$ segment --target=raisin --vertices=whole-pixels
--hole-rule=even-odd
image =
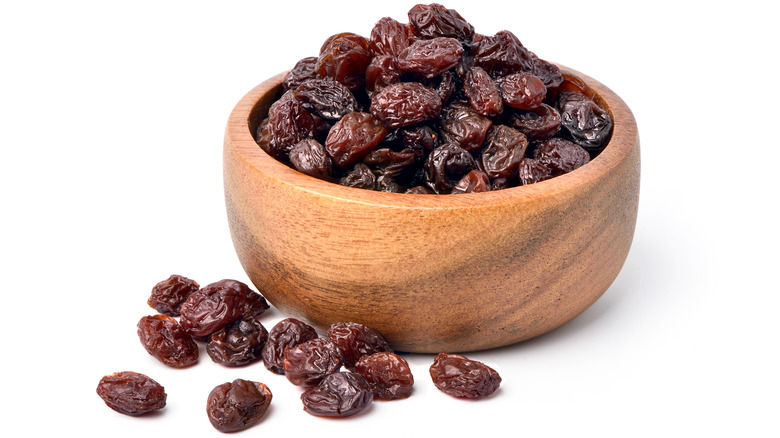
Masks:
[[[487,72],[480,67],[472,67],[467,73],[463,85],[463,89],[473,109],[478,113],[484,116],[491,117],[496,117],[502,114],[503,108],[502,97],[496,84]]]
[[[327,180],[333,175],[333,166],[332,161],[324,146],[314,139],[305,139],[296,144],[289,152],[289,157],[290,163],[300,172],[318,178]]]
[[[455,38],[465,42],[471,41],[474,34],[474,28],[456,10],[447,8],[439,4],[434,3],[429,5],[419,4],[413,7],[408,13],[409,23],[415,35],[424,38],[448,37]]]
[[[234,432],[246,429],[260,422],[269,408],[273,395],[269,388],[263,383],[239,379],[216,386],[210,393],[207,399],[207,415],[214,428],[221,432]]]
[[[526,185],[542,181],[552,177],[551,169],[539,160],[531,158],[524,158],[520,163],[518,171],[518,175],[521,185]]]
[[[290,91],[278,101],[271,105],[268,112],[268,121],[264,128],[268,133],[259,135],[267,144],[263,149],[277,159],[284,161],[288,159],[289,150],[297,143],[304,139],[314,137],[316,128],[315,120],[311,113],[306,110],[301,103],[292,97],[292,91]]]
[[[555,89],[560,86],[563,81],[563,77],[560,68],[553,64],[537,57],[534,53],[529,51],[529,54],[533,62],[533,68],[532,73],[540,79],[548,90]]]
[[[368,166],[362,163],[357,163],[350,172],[339,180],[339,184],[350,187],[373,190],[376,188],[376,176],[373,174]]]
[[[585,94],[574,91],[563,91],[558,94],[556,101],[556,106],[561,116],[561,135],[585,148],[594,157],[607,143],[611,134],[613,123],[610,115]]]
[[[424,155],[426,151],[430,151],[436,148],[440,142],[440,137],[436,131],[432,127],[425,125],[417,125],[400,129],[400,133],[403,144],[413,150],[420,156]]]
[[[542,104],[547,92],[543,82],[537,77],[529,73],[514,73],[498,79],[497,84],[503,100],[506,105],[518,109],[533,109],[538,107]]]
[[[520,42],[515,35],[508,31],[504,30],[496,33],[494,36],[486,36],[472,49],[471,54],[473,57],[473,65],[484,68],[487,72],[494,76],[503,76],[518,72],[532,72],[534,67],[534,62],[529,52]]]
[[[439,37],[431,39],[416,41],[404,50],[398,57],[398,64],[401,70],[430,79],[440,75],[454,67],[460,62],[460,58],[464,51],[460,42],[452,38]]]
[[[441,98],[436,92],[417,82],[408,82],[389,85],[374,95],[370,108],[370,112],[385,125],[391,128],[398,128],[424,122],[439,117],[441,110]]]
[[[440,123],[440,130],[443,138],[442,141],[455,143],[467,151],[471,151],[479,149],[484,141],[488,131],[492,125],[492,120],[479,114],[472,108],[468,102],[460,101],[456,101],[451,104],[442,111],[442,117]]]
[[[551,170],[552,176],[556,176],[567,173],[588,163],[590,158],[588,152],[580,146],[572,142],[559,138],[552,138],[542,143],[535,148],[533,156],[544,164]]]
[[[426,183],[436,194],[450,193],[457,182],[470,171],[476,169],[477,165],[476,162],[469,152],[454,143],[447,143],[442,145],[430,153],[425,164],[425,173]]]
[[[318,337],[314,328],[307,324],[294,318],[286,318],[275,325],[270,331],[268,335],[262,351],[262,355],[265,367],[272,372],[279,374],[284,374],[283,361],[283,353],[286,348],[294,347],[302,343]]]
[[[253,362],[261,358],[263,348],[268,335],[267,331],[256,317],[245,317],[234,322],[213,333],[206,344],[206,351],[213,361],[225,366],[242,366]]]
[[[409,35],[407,27],[403,24],[389,17],[384,17],[376,23],[371,32],[369,42],[369,47],[372,53],[376,56],[386,55],[392,57],[396,57],[405,49],[409,46]]]
[[[362,356],[355,366],[355,372],[364,377],[369,384],[376,398],[387,400],[393,400],[406,398],[411,395],[414,379],[409,366],[406,360],[397,354],[390,352],[378,352],[373,354]]]
[[[284,374],[290,382],[297,386],[310,387],[317,385],[323,378],[339,370],[342,364],[339,351],[331,340],[326,338],[316,338],[285,349],[283,355],[283,364]]]
[[[193,336],[208,336],[220,329],[242,317],[258,316],[270,307],[262,296],[252,290],[244,283],[234,280],[225,279],[208,285],[191,295],[182,307],[180,323],[183,328]]]
[[[97,393],[110,408],[125,415],[136,416],[160,410],[165,407],[167,396],[164,387],[146,375],[129,371],[124,371],[105,376],[101,379],[97,387]]]
[[[199,357],[198,347],[191,335],[184,330],[175,319],[166,315],[154,315],[141,318],[137,325],[137,332],[141,343],[149,354],[168,366],[179,368],[190,366],[196,363]]]
[[[382,148],[372,151],[362,162],[377,169],[376,173],[386,178],[393,178],[397,176],[408,167],[414,164],[416,159],[416,153],[410,148],[406,148],[398,152],[392,150],[388,148]]]
[[[346,168],[361,160],[387,136],[389,130],[370,113],[354,112],[346,115],[331,128],[325,143],[325,148],[337,167]]]
[[[317,57],[307,57],[299,60],[295,65],[285,76],[283,80],[283,90],[286,91],[295,89],[306,80],[320,77],[315,73]]]
[[[345,417],[357,414],[367,408],[373,402],[373,394],[367,381],[359,373],[337,372],[326,377],[315,387],[309,389],[300,396],[306,412],[314,416]]]
[[[444,104],[447,103],[456,93],[458,90],[458,84],[456,80],[456,74],[452,71],[447,71],[442,74],[439,82],[436,87],[436,91],[439,95],[443,105]]]
[[[338,350],[345,367],[352,371],[359,358],[365,355],[383,351],[391,351],[390,347],[386,340],[377,332],[361,324],[350,322],[339,322],[331,325],[327,331],[327,335],[332,341]]]
[[[537,108],[530,110],[512,110],[507,117],[507,124],[525,134],[530,140],[539,141],[545,140],[554,136],[559,132],[561,125],[561,116],[555,108],[543,103]]]
[[[366,91],[371,92],[378,91],[389,85],[400,82],[401,74],[401,70],[395,57],[380,55],[382,56],[375,56],[367,67],[365,79],[366,83]]]
[[[461,398],[478,399],[486,397],[496,391],[500,385],[502,379],[497,372],[483,363],[469,359],[461,355],[448,353],[439,353],[430,368],[430,374],[434,384],[438,389],[452,396]]]
[[[451,192],[452,194],[485,192],[491,190],[491,184],[487,175],[482,171],[475,169],[468,173],[456,183]]]
[[[167,279],[156,284],[152,289],[151,295],[147,302],[150,307],[154,308],[157,312],[171,316],[179,316],[181,307],[185,300],[200,287],[198,283],[190,279],[180,275],[172,275]]]
[[[491,185],[491,190],[500,190],[505,189],[509,187],[509,179],[505,177],[500,177],[492,180]]]
[[[322,47],[315,69],[316,73],[323,77],[327,76],[344,85],[352,92],[357,91],[365,85],[365,71],[371,60],[368,41],[362,36],[352,33],[341,33],[328,38]]]
[[[329,78],[322,79],[311,79],[304,82],[294,90],[293,97],[299,101],[306,110],[322,118],[329,120],[338,120],[348,113],[356,111],[358,104],[352,93],[343,85]]]
[[[492,179],[502,177],[510,178],[517,174],[520,162],[524,157],[529,143],[525,135],[519,131],[504,125],[494,125],[490,131],[481,155],[482,170]]]

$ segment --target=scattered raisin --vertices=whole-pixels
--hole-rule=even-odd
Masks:
[[[327,332],[328,339],[329,337],[337,349],[345,367],[350,370],[354,369],[355,365],[360,358],[365,355],[383,351],[391,351],[390,347],[384,337],[375,331],[361,324],[350,322],[339,322],[331,325]]]
[[[216,386],[210,393],[207,399],[207,415],[214,428],[221,432],[234,432],[246,429],[259,423],[267,411],[273,398],[271,391],[265,384],[241,379],[238,379]]]
[[[200,287],[198,283],[190,279],[180,275],[171,275],[169,278],[158,283],[153,288],[151,294],[147,302],[150,307],[154,308],[157,312],[171,316],[179,316],[181,307],[185,300]]]
[[[302,343],[318,337],[314,328],[307,324],[295,318],[287,318],[278,322],[269,332],[262,351],[262,355],[265,367],[272,372],[279,374],[284,374],[283,361],[283,353],[286,348],[294,347]]]
[[[156,358],[166,365],[177,368],[187,367],[196,363],[199,357],[198,347],[191,335],[184,330],[175,319],[166,315],[155,315],[142,317],[137,326],[137,332],[141,343],[148,353]]]
[[[110,408],[120,413],[132,416],[137,416],[160,410],[165,407],[167,396],[163,386],[147,376],[136,372],[124,371],[105,376],[101,379],[97,387],[97,393]]]
[[[322,379],[338,370],[342,364],[339,352],[333,342],[327,338],[316,338],[285,349],[283,355],[283,364],[284,374],[290,382],[297,386],[310,387],[317,385]]]
[[[312,415],[334,417],[344,417],[354,415],[366,409],[373,402],[373,394],[367,381],[360,374],[347,372],[337,372],[327,376],[315,387],[309,389],[302,394],[301,398],[305,411]]]
[[[355,366],[355,372],[364,377],[369,384],[376,398],[387,400],[393,400],[406,398],[410,396],[414,382],[414,379],[409,366],[406,360],[397,354],[390,352],[378,352],[376,353],[362,356]]]
[[[253,291],[244,283],[234,280],[225,279],[208,285],[193,293],[182,306],[180,323],[183,328],[193,336],[207,336],[244,316],[258,316],[270,307],[261,295]]]
[[[206,351],[213,361],[225,366],[242,366],[253,362],[261,358],[263,347],[266,341],[268,334],[265,328],[256,317],[244,317],[222,328],[211,335],[206,345]]]
[[[461,398],[478,399],[489,396],[497,390],[501,382],[501,378],[497,372],[481,362],[468,359],[462,355],[447,353],[439,353],[430,368],[430,374],[434,384],[438,389],[452,396]]]

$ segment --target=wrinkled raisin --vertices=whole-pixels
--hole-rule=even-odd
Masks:
[[[436,92],[417,82],[408,82],[389,85],[374,95],[370,108],[372,114],[389,128],[396,128],[420,123],[440,117],[441,109],[441,98]]]
[[[206,345],[206,351],[213,361],[225,366],[242,366],[253,362],[261,358],[262,350],[267,338],[268,334],[265,328],[256,317],[244,317],[222,328],[211,335]]]
[[[530,110],[512,110],[507,119],[507,124],[523,133],[531,140],[540,141],[548,139],[554,136],[559,132],[561,125],[561,119],[560,115],[556,109],[544,103],[537,108]]]
[[[171,316],[179,316],[181,307],[185,300],[200,287],[198,283],[190,279],[180,275],[171,275],[169,278],[158,283],[153,288],[151,294],[147,302],[150,307],[154,308],[157,312]]]
[[[501,382],[501,378],[496,371],[481,362],[469,359],[461,355],[448,353],[440,353],[434,358],[434,362],[430,368],[430,374],[435,386],[440,390],[455,397],[474,399],[480,399],[492,394],[497,390]]]
[[[280,160],[286,161],[290,150],[295,144],[304,139],[314,137],[316,130],[316,124],[314,116],[305,109],[301,103],[292,97],[292,90],[282,98],[270,106],[268,113],[267,124],[261,126],[267,133],[262,132],[258,133],[258,141],[266,152]]]
[[[376,173],[387,178],[392,178],[397,176],[406,168],[415,163],[416,155],[410,147],[397,152],[387,148],[379,148],[369,153],[363,161],[366,164],[376,169]]]
[[[330,37],[323,45],[314,71],[319,75],[329,77],[344,85],[351,91],[355,92],[364,86],[366,68],[370,62],[371,58],[368,41],[362,36],[352,33],[342,33]]]
[[[311,387],[316,385],[325,377],[339,370],[342,364],[339,352],[333,342],[327,338],[316,338],[285,349],[283,355],[283,365],[284,373],[288,380],[295,385],[306,387]]]
[[[207,336],[244,316],[258,316],[270,307],[262,296],[252,290],[244,283],[234,280],[225,279],[208,285],[191,295],[182,307],[180,323],[183,328],[193,336]]]
[[[551,169],[539,160],[531,158],[524,158],[519,165],[518,175],[521,185],[527,185],[546,180],[552,177]]]
[[[198,347],[191,335],[184,330],[175,319],[166,315],[155,315],[142,317],[137,326],[137,332],[141,343],[148,353],[156,358],[166,365],[177,368],[187,367],[196,363],[199,357]]]
[[[460,62],[460,58],[464,51],[461,43],[452,38],[439,37],[431,39],[416,41],[404,50],[398,57],[398,65],[403,71],[413,73],[422,77],[431,78],[438,76],[454,67]]]
[[[542,143],[535,148],[533,153],[534,157],[546,165],[551,171],[553,176],[564,174],[582,166],[588,163],[590,158],[588,152],[580,146],[572,142],[559,138],[552,138]]]
[[[474,33],[474,29],[472,25],[465,20],[456,10],[447,8],[439,4],[434,3],[429,5],[419,4],[413,7],[408,13],[409,22],[413,30],[414,34],[423,38],[449,37],[458,39],[465,42],[471,41]]]
[[[364,377],[369,384],[373,392],[375,397],[386,400],[392,400],[406,398],[410,396],[414,382],[414,379],[409,366],[406,360],[397,354],[390,352],[378,352],[373,354],[362,356],[355,366],[355,372]]]
[[[325,143],[325,148],[336,166],[343,168],[350,166],[361,160],[387,136],[389,130],[370,113],[354,112],[346,115],[331,128]]]
[[[343,85],[329,78],[322,79],[311,79],[304,82],[293,91],[293,97],[302,103],[303,107],[310,112],[322,118],[335,121],[347,114],[357,110],[358,105],[356,100],[352,93]]]
[[[529,73],[515,73],[503,77],[497,80],[498,88],[500,92],[504,103],[509,106],[518,109],[533,109],[540,106],[546,95],[546,89],[543,82],[537,77]]]
[[[471,54],[473,57],[473,65],[481,67],[494,76],[504,76],[518,72],[532,72],[534,67],[533,59],[528,51],[514,34],[506,30],[498,32],[493,36],[486,36],[472,49]]]
[[[316,65],[318,58],[316,57],[307,57],[299,60],[293,68],[288,72],[283,81],[283,89],[286,91],[295,89],[306,80],[310,79],[314,79],[319,77],[316,72]]]
[[[557,94],[556,106],[561,116],[561,132],[563,136],[583,147],[593,156],[605,146],[611,134],[613,123],[610,114],[602,109],[590,98],[582,93],[574,91],[564,91]]]
[[[366,71],[366,91],[371,92],[378,91],[389,85],[400,82],[401,76],[401,71],[398,63],[397,58],[389,56],[374,56]]]
[[[327,331],[327,335],[332,341],[338,350],[345,367],[350,370],[353,370],[356,363],[363,355],[384,351],[391,351],[390,347],[386,340],[377,332],[361,324],[350,322],[339,322],[331,325]]]
[[[372,53],[376,56],[386,55],[393,57],[397,57],[403,50],[409,46],[409,35],[407,27],[403,24],[390,17],[384,17],[376,23],[371,32],[369,42],[369,47]]]
[[[286,348],[294,347],[302,343],[318,337],[314,328],[307,324],[294,318],[287,318],[278,322],[269,332],[262,351],[262,355],[265,367],[269,370],[280,375],[284,373],[283,362],[283,353]]]
[[[478,113],[484,116],[491,117],[496,117],[502,114],[503,108],[502,97],[496,84],[487,72],[480,67],[472,67],[467,73],[464,81],[463,88],[466,95],[473,109]]]
[[[336,372],[326,377],[315,387],[309,389],[300,396],[306,412],[314,416],[345,417],[357,414],[367,408],[373,402],[373,394],[367,381],[360,374],[347,372]]]
[[[479,149],[485,140],[488,131],[492,125],[492,120],[479,114],[472,108],[468,102],[460,101],[456,101],[451,104],[442,111],[442,117],[440,123],[440,127],[442,138],[442,142],[450,142],[455,143],[462,148],[468,151],[473,151]]]
[[[495,178],[504,177],[508,178],[512,177],[517,173],[519,165],[524,156],[529,143],[525,135],[519,131],[504,125],[494,125],[490,131],[481,155],[482,168],[489,178]]]
[[[457,182],[469,172],[477,167],[476,162],[469,152],[454,143],[447,143],[442,145],[430,153],[425,164],[425,173],[426,183],[436,194],[450,193]]]
[[[362,163],[357,163],[352,170],[340,179],[339,183],[344,186],[371,190],[376,189],[376,176],[373,174],[368,166]]]
[[[147,376],[136,372],[124,371],[105,376],[101,379],[97,387],[97,393],[110,408],[125,415],[136,416],[160,410],[165,407],[167,396],[163,386]]]
[[[487,175],[481,171],[476,169],[471,171],[464,176],[456,183],[451,192],[452,194],[485,192],[491,189],[490,181]]]
[[[332,161],[324,146],[314,139],[306,139],[297,143],[289,152],[289,159],[291,164],[300,172],[321,179],[329,179],[333,173],[333,166]]]
[[[265,384],[241,379],[238,379],[216,386],[210,393],[207,399],[207,415],[213,427],[221,432],[234,432],[246,429],[259,423],[267,411],[273,398],[272,392]]]

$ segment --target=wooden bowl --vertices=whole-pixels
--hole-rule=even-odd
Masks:
[[[621,269],[630,248],[636,223],[640,176],[640,147],[635,119],[626,104],[611,90],[585,75],[564,67],[584,79],[597,92],[596,101],[613,115],[614,131],[609,145],[590,163],[568,174],[531,185],[484,193],[449,195],[420,195],[377,192],[341,186],[304,175],[271,158],[255,142],[252,135],[271,103],[280,96],[283,73],[264,81],[240,100],[229,117],[224,144],[224,183],[229,226],[238,257],[254,286],[278,309],[324,330],[333,322],[352,321],[368,325],[383,334],[397,351],[432,353],[480,350],[512,344],[549,332],[579,315],[605,292]]]

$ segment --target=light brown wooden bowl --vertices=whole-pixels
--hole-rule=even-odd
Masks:
[[[252,282],[275,307],[322,330],[337,321],[356,321],[380,331],[397,350],[411,352],[473,351],[512,344],[549,332],[579,315],[605,292],[621,269],[631,245],[636,222],[640,179],[640,147],[635,119],[626,104],[608,88],[585,75],[564,67],[584,79],[598,93],[596,100],[613,115],[614,132],[607,148],[588,164],[568,174],[527,186],[483,193],[450,195],[419,195],[376,192],[342,186],[306,176],[273,159],[257,146],[252,135],[271,103],[280,95],[283,73],[266,80],[242,98],[229,116],[224,145],[224,183],[229,224],[237,255]]]

